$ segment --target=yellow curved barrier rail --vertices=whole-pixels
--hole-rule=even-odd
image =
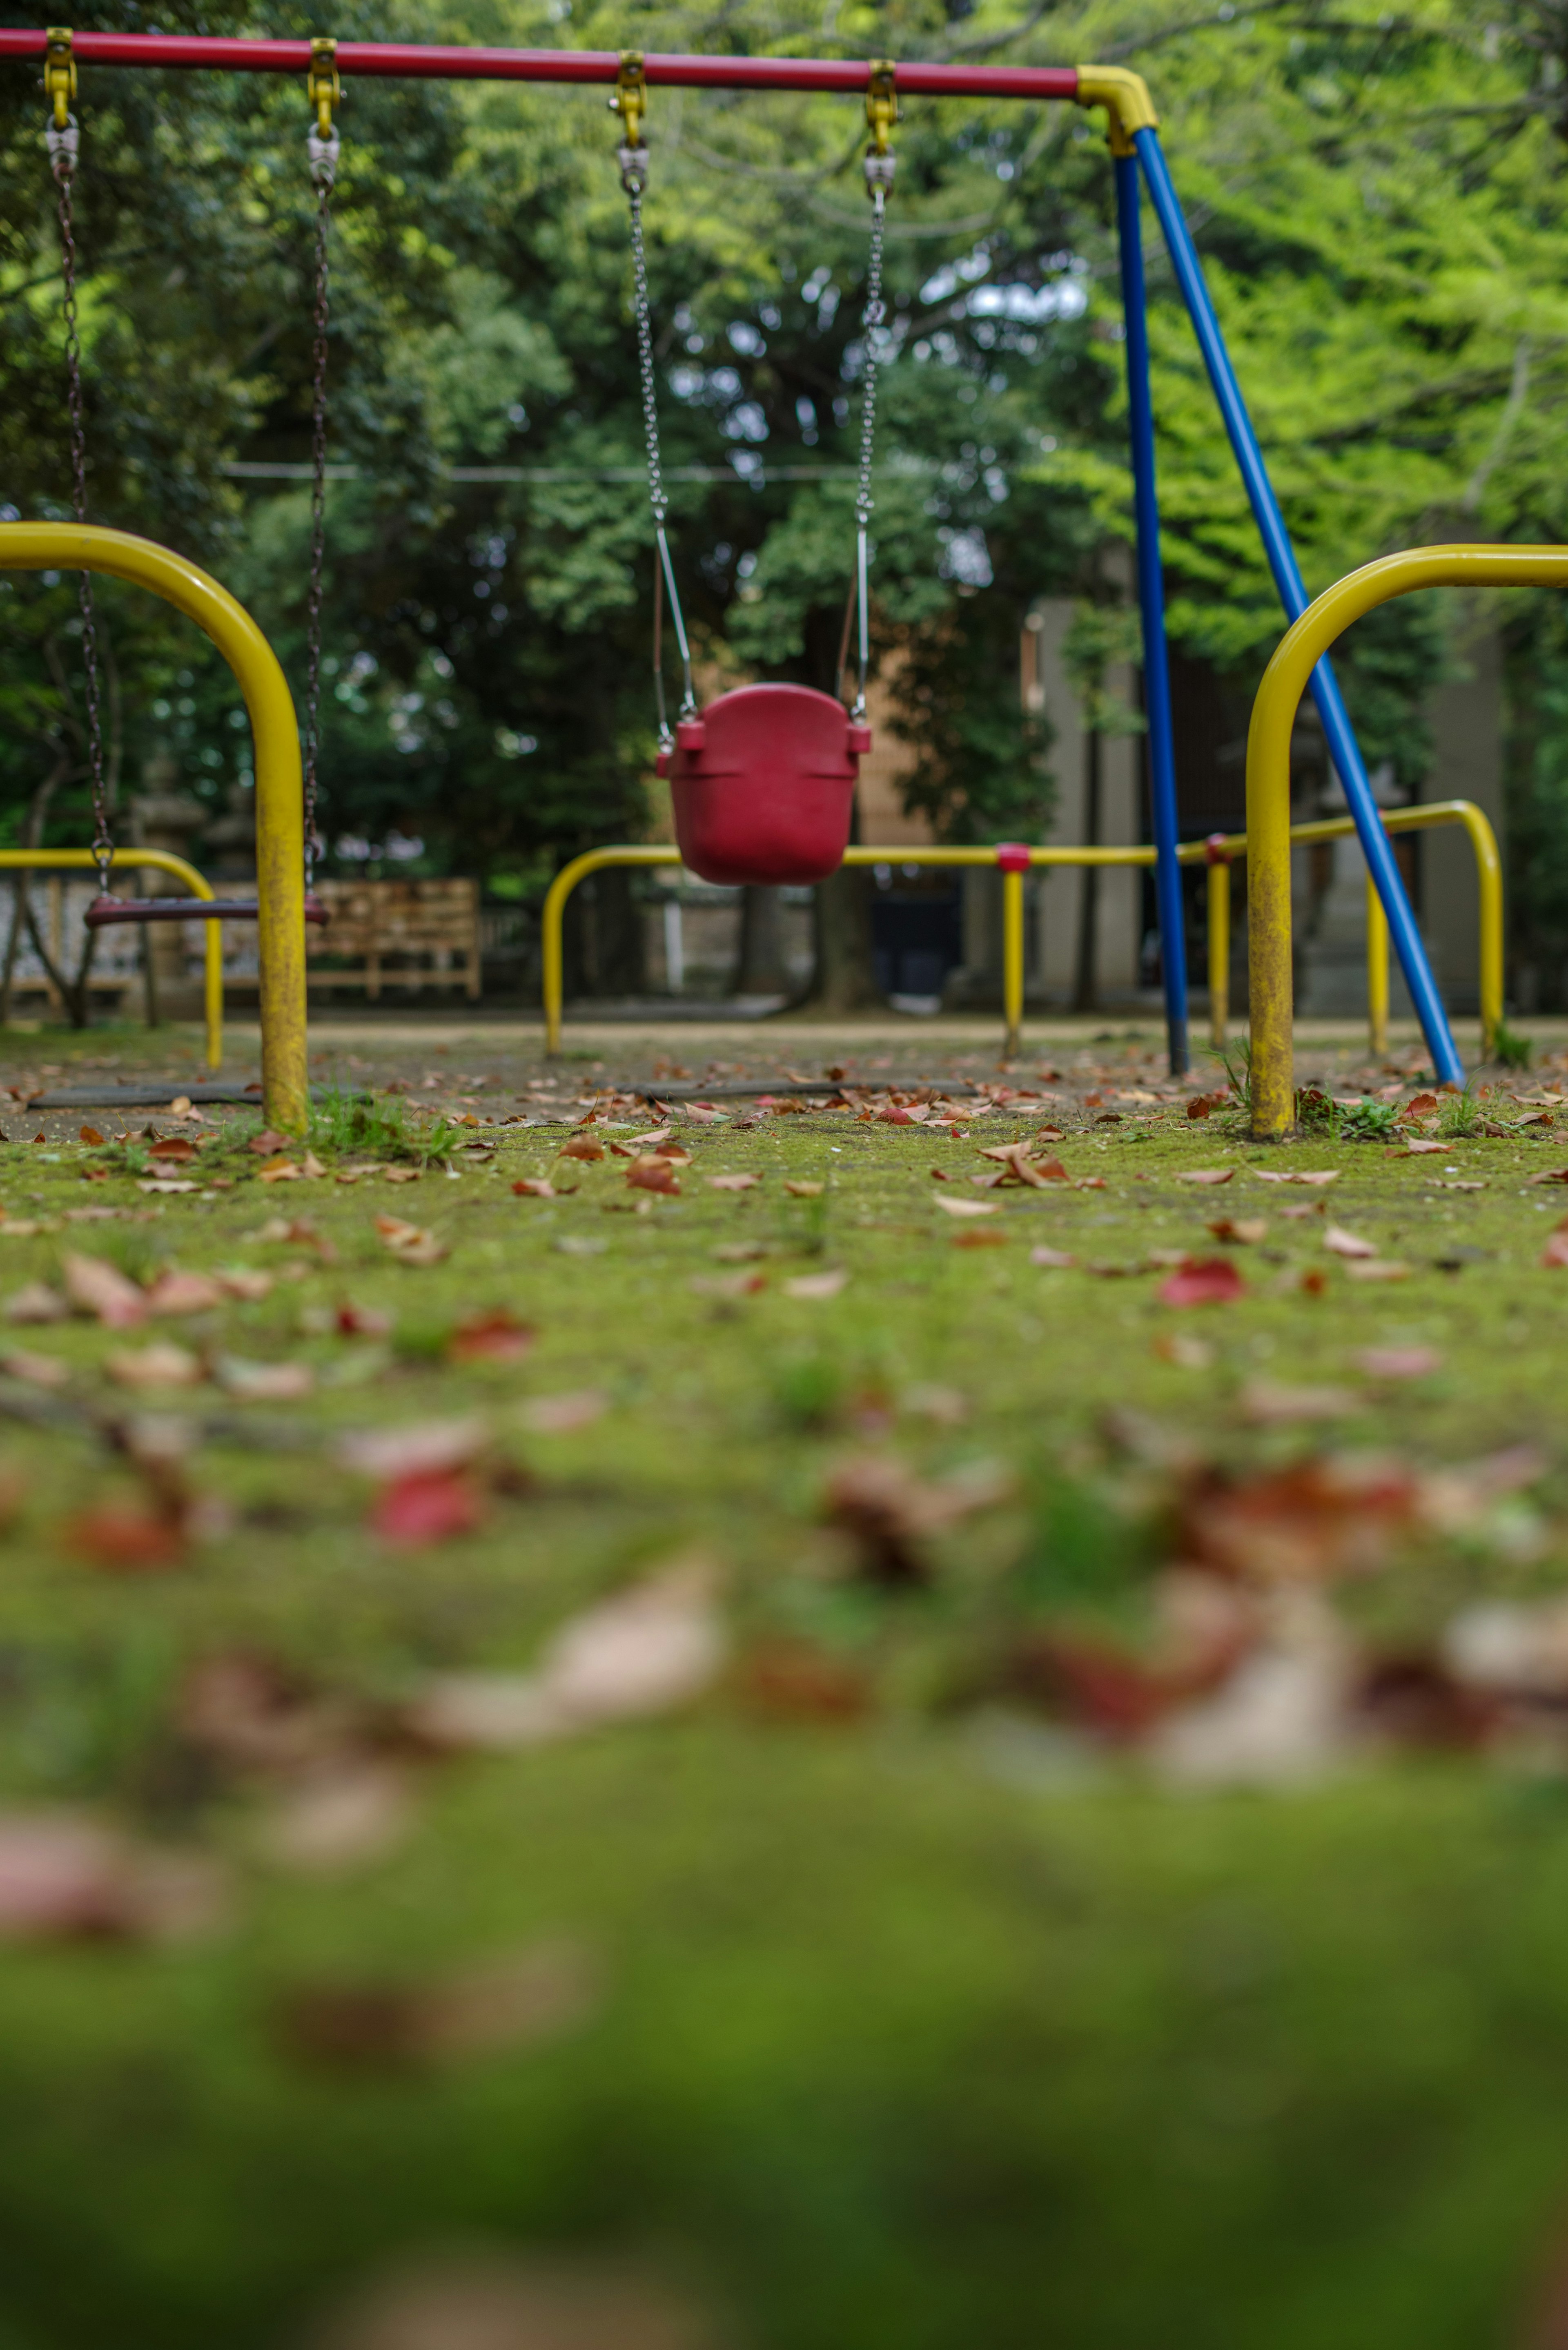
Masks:
[[[207,1066],[214,1073],[221,1072],[223,1045],[223,996],[221,922],[213,920],[204,920],[204,1003]],[[174,853],[148,849],[115,848],[110,861],[114,868],[156,869],[183,881],[193,897],[210,901],[216,893],[195,868]],[[96,861],[90,849],[0,850],[0,870],[96,868]]]
[[[294,705],[277,657],[254,621],[228,592],[202,569],[151,540],[86,524],[0,523],[0,568],[87,570],[120,578],[148,589],[181,609],[202,628],[229,663],[244,696],[254,735],[258,878],[258,953],[263,1066],[263,1110],[268,1124],[283,1132],[304,1132],[308,1110],[304,911],[303,814],[299,738]],[[128,850],[124,862],[151,865],[157,860],[145,851]]]
[[[1404,551],[1380,559],[1350,574],[1315,599],[1284,636],[1270,661],[1253,706],[1247,753],[1247,815],[1252,1128],[1255,1139],[1285,1139],[1293,1128],[1293,1078],[1289,791],[1289,745],[1298,705],[1315,663],[1356,618],[1395,597],[1433,586],[1568,586],[1568,547],[1448,545]]]
[[[855,847],[846,850],[844,864],[857,867],[898,864],[939,868],[1001,868],[1002,879],[1004,1052],[1012,1055],[1020,1048],[1024,1003],[1024,876],[1027,869],[1065,867],[1151,867],[1157,855],[1153,845],[1029,847],[1012,844],[954,847]],[[1483,1035],[1489,1047],[1502,1016],[1503,968],[1501,867],[1494,834],[1483,812],[1470,802],[1452,801],[1386,812],[1390,830],[1458,823],[1465,827],[1475,850],[1480,906],[1480,1003]],[[560,1050],[564,992],[563,923],[566,902],[581,881],[604,868],[679,868],[680,849],[663,844],[614,846],[586,852],[562,868],[546,894],[542,912],[542,992],[548,1054]],[[1247,850],[1245,834],[1183,844],[1178,854],[1182,864],[1210,863],[1210,970],[1212,1040],[1223,1047],[1228,1016],[1231,861]],[[1381,962],[1369,915],[1368,953],[1369,1023],[1375,1050],[1385,1049],[1387,994],[1387,934],[1381,929]],[[1349,815],[1295,826],[1289,838],[1305,843],[1350,834],[1355,827]],[[1381,1014],[1376,1002],[1381,971]]]

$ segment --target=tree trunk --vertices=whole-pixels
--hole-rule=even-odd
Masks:
[[[1081,909],[1074,1009],[1081,1014],[1097,1009],[1097,968],[1099,868],[1091,865],[1082,868]],[[1102,771],[1102,736],[1097,729],[1090,728],[1085,735],[1085,846],[1099,846]]]
[[[880,1004],[883,1000],[876,983],[872,954],[870,908],[870,875],[865,868],[844,868],[816,887],[814,899],[815,974],[808,1000],[814,1007],[833,1014],[856,1012]]]
[[[783,910],[780,890],[774,886],[753,885],[742,889],[740,947],[733,993],[741,996],[778,996],[787,993],[788,978],[784,954]]]

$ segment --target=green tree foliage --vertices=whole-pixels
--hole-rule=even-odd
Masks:
[[[334,236],[333,434],[327,590],[327,780],[333,837],[417,834],[434,860],[518,876],[643,822],[651,733],[649,541],[624,210],[602,90],[360,82],[348,89]],[[1127,0],[1016,19],[996,0],[971,14],[918,0],[838,14],[731,12],[722,28],[668,5],[618,16],[586,1],[490,0],[442,20],[341,17],[339,34],[670,49],[722,46],[1030,60],[1131,59],[1150,76],[1174,169],[1311,588],[1387,546],[1449,532],[1561,536],[1562,32],[1544,11],[1332,20],[1306,0],[1220,16]],[[1130,535],[1111,179],[1100,126],[1071,107],[908,102],[890,224],[876,500],[876,648],[917,757],[909,795],[953,834],[1029,830],[1049,802],[1048,753],[1018,705],[1016,629],[1033,598],[1092,588],[1105,538]],[[833,685],[850,562],[867,234],[858,104],[846,99],[655,91],[649,255],[676,558],[705,676],[769,673]],[[255,608],[299,679],[308,511],[300,484],[225,469],[302,462],[308,445],[310,210],[302,90],[282,79],[83,71],[80,222],[96,518],[150,530],[213,564]],[[1279,632],[1280,615],[1190,332],[1145,213],[1172,634],[1251,681]],[[67,495],[51,202],[32,72],[8,67],[0,86],[1,488],[18,511],[62,512]],[[215,802],[246,775],[234,694],[191,631],[104,593],[120,683],[125,773],[161,738]],[[67,586],[5,582],[0,793],[13,826],[70,748],[50,820],[81,825],[79,734]],[[1344,661],[1368,752],[1414,781],[1426,757],[1412,715],[1442,660],[1438,629],[1409,606],[1357,626]],[[203,14],[204,30],[263,30],[244,7]]]

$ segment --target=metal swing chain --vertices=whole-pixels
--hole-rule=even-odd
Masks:
[[[311,537],[306,615],[306,682],[304,734],[303,822],[306,890],[323,848],[317,825],[317,776],[320,740],[319,716],[324,557],[329,304],[328,247],[331,199],[340,150],[331,110],[342,93],[334,63],[335,41],[321,37],[314,39],[306,92],[316,110],[316,127],[306,135],[310,172],[317,196],[313,348]]]
[[[636,51],[622,55],[617,92],[608,104],[622,119],[623,139],[616,152],[623,187],[628,196],[634,277],[634,308],[639,354],[640,393],[646,441],[649,501],[656,536],[656,607],[653,668],[660,753],[672,748],[673,737],[668,722],[661,664],[660,591],[668,594],[671,622],[682,666],[682,695],[678,716],[694,715],[696,705],[690,650],[665,528],[670,501],[662,482],[650,309],[641,207],[648,181],[649,151],[641,133],[647,106],[641,54]]]
[[[884,61],[872,67],[867,99],[867,120],[873,137],[864,158],[865,176],[873,211],[864,319],[863,394],[857,486],[856,498],[857,544],[856,577],[852,595],[857,607],[858,688],[850,715],[857,723],[865,722],[869,663],[868,522],[875,506],[871,492],[877,380],[877,334],[886,317],[882,290],[887,197],[893,186],[897,161],[889,143],[889,130],[899,119],[893,64]]]
[[[69,30],[50,28],[43,84],[53,109],[45,140],[58,192],[57,207],[61,245],[63,303],[74,517],[79,525],[87,521],[85,414],[77,298],[77,256],[74,234],[73,180],[78,154],[79,130],[68,106],[78,86]],[[107,892],[114,848],[105,779],[95,609],[91,573],[83,570],[78,579],[89,777],[94,822],[91,848],[102,892]]]

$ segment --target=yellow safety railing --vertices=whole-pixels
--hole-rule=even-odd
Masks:
[[[1250,991],[1251,1019],[1251,1079],[1253,1136],[1259,1139],[1283,1139],[1293,1131],[1294,1113],[1289,797],[1289,749],[1296,712],[1316,662],[1355,619],[1392,598],[1432,586],[1568,586],[1568,547],[1450,545],[1407,550],[1365,566],[1324,592],[1292,626],[1270,661],[1253,706],[1247,753]]]
[[[1004,1053],[1014,1055],[1020,1046],[1024,1003],[1024,876],[1034,868],[1152,867],[1157,850],[1150,845],[919,847],[850,847],[842,860],[848,866],[903,865],[1002,868]],[[1495,838],[1484,814],[1469,802],[1445,802],[1386,813],[1389,828],[1462,823],[1475,849],[1480,896],[1480,999],[1483,1033],[1490,1045],[1502,1012],[1502,943],[1501,868]],[[542,912],[542,990],[548,1054],[560,1050],[564,986],[563,925],[566,901],[582,880],[605,867],[673,868],[682,863],[678,847],[662,845],[609,847],[586,852],[562,868],[547,891]],[[1247,849],[1245,834],[1186,844],[1178,851],[1182,864],[1209,863],[1210,967],[1212,1035],[1220,1047],[1225,1043],[1229,986],[1231,859]],[[1369,1022],[1376,1049],[1383,1050],[1386,1026],[1387,937],[1382,929],[1380,953],[1369,921],[1368,951]],[[1292,841],[1324,840],[1353,831],[1349,816],[1293,827]]]
[[[254,619],[215,580],[189,561],[151,541],[87,524],[0,523],[0,568],[88,570],[119,577],[157,594],[196,620],[228,662],[243,692],[254,737],[258,877],[258,951],[264,1114],[269,1125],[284,1132],[303,1132],[308,1111],[301,764],[297,723],[287,684],[275,653]],[[133,865],[158,862],[148,850],[129,849],[122,861]]]
[[[1479,899],[1479,1000],[1483,1054],[1490,1055],[1503,1018],[1504,967],[1501,868],[1495,833],[1484,812],[1471,801],[1442,801],[1383,811],[1383,822],[1391,833],[1459,824],[1465,830],[1475,856]],[[1197,852],[1209,857],[1209,963],[1211,1043],[1221,1050],[1227,1040],[1231,908],[1231,860],[1246,854],[1246,835],[1217,837]],[[1376,1055],[1386,1050],[1390,941],[1381,900],[1368,875],[1366,952],[1369,1045]],[[1353,834],[1354,820],[1348,815],[1292,826],[1289,836],[1293,847]],[[1189,846],[1179,852],[1184,861],[1193,861],[1195,851]]]
[[[214,919],[202,921],[204,933],[204,1005],[207,1066],[215,1073],[221,1070],[223,1046],[223,995],[221,923]],[[211,886],[193,866],[175,854],[155,850],[116,847],[110,861],[115,868],[141,868],[158,870],[182,880],[195,898],[210,901],[215,895]],[[32,869],[77,869],[97,867],[91,849],[0,850],[0,870]]]

